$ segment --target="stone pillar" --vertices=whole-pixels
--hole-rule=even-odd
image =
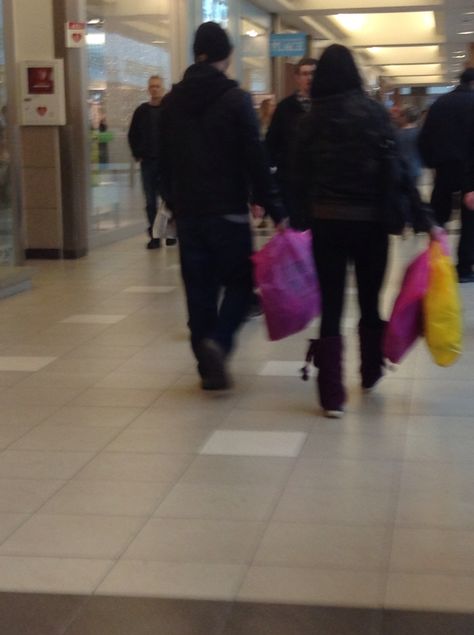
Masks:
[[[10,110],[13,134],[18,139],[21,146],[21,188],[23,237],[26,255],[32,257],[48,257],[57,258],[62,256],[62,208],[60,174],[60,161],[58,139],[58,128],[54,126],[40,127],[28,126],[18,127],[19,117],[19,105],[17,96],[9,95],[11,106]],[[6,16],[10,23],[5,26],[11,31],[12,46],[11,51],[17,81],[19,76],[18,62],[25,60],[48,60],[54,58],[52,0],[37,0],[33,3],[28,0],[6,0]]]
[[[87,253],[88,243],[88,211],[90,207],[91,190],[90,186],[89,139],[87,108],[87,54],[85,48],[65,48],[65,23],[71,21],[86,21],[86,0],[52,0],[53,6],[54,40],[55,57],[64,59],[66,106],[66,126],[59,128],[59,142],[61,162],[62,210],[63,234],[63,258],[79,258]]]

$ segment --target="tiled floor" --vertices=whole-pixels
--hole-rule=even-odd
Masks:
[[[201,393],[187,341],[186,318],[175,247],[149,252],[138,238],[98,249],[81,261],[38,262],[33,291],[0,302],[0,585],[1,635],[137,635],[154,632],[200,635],[319,633],[326,635],[462,635],[474,632],[474,398],[471,391],[474,362],[474,287],[464,285],[465,355],[450,369],[435,367],[421,342],[395,372],[390,372],[373,394],[363,396],[359,387],[354,293],[348,293],[345,323],[348,412],[341,421],[321,418],[314,395],[314,379],[303,383],[298,377],[306,344],[315,327],[281,342],[268,342],[261,317],[245,324],[232,365],[236,388],[226,395]],[[424,244],[424,240],[395,240],[384,305],[388,314],[404,264]]]

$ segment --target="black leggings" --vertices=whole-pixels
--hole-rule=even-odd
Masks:
[[[380,223],[365,221],[346,221],[313,219],[310,224],[313,237],[313,251],[322,295],[322,311],[320,337],[339,336],[344,303],[344,297],[347,265],[351,260],[354,264],[358,290],[358,298],[361,314],[361,324],[367,328],[376,328],[380,326],[379,303],[379,296],[386,268],[388,252],[388,237],[385,229]]]

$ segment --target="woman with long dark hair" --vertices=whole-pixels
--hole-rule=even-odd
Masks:
[[[394,132],[385,109],[365,94],[361,78],[351,53],[346,47],[334,44],[328,47],[321,56],[314,76],[311,95],[313,99],[312,110],[301,123],[296,144],[293,169],[295,190],[307,212],[313,239],[313,248],[322,296],[322,313],[319,339],[313,342],[313,360],[319,370],[317,382],[321,406],[328,417],[343,416],[346,395],[343,382],[341,320],[343,309],[347,264],[353,261],[358,290],[358,299],[361,315],[358,329],[360,341],[362,388],[369,391],[382,376],[383,361],[381,346],[384,325],[379,312],[379,296],[386,268],[388,251],[388,233],[381,209],[381,149],[385,143],[394,141]]]

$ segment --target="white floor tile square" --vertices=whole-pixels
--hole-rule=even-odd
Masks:
[[[0,356],[0,371],[24,371],[34,372],[40,370],[53,362],[58,358],[54,357],[43,357],[11,356]]]
[[[111,324],[115,324],[123,320],[128,316],[124,315],[116,315],[94,314],[76,314],[62,320],[61,323],[78,324],[101,324],[106,325]]]
[[[301,361],[270,361],[266,362],[258,374],[264,376],[276,376],[301,377],[301,370],[305,363]],[[310,374],[314,375],[314,367],[309,367]]]
[[[253,456],[295,457],[299,455],[307,437],[304,432],[271,432],[219,430],[211,435],[209,439],[200,450],[200,455],[220,455]]]

